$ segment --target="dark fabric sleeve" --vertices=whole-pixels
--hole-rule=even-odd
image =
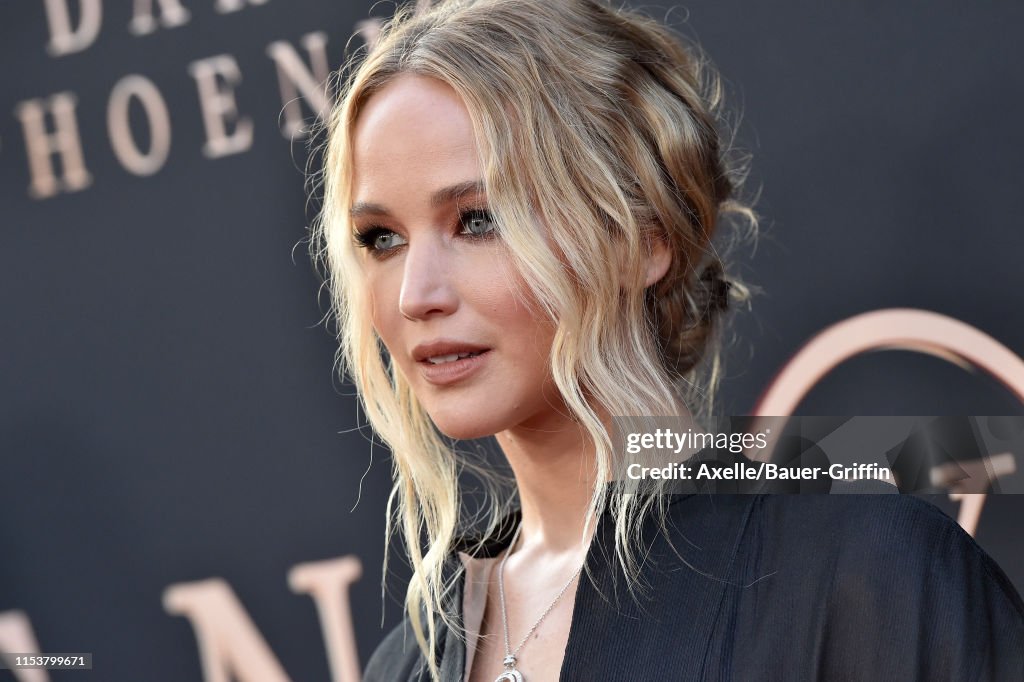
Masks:
[[[770,495],[759,498],[743,537],[742,586],[732,590],[737,606],[723,609],[719,627],[731,649],[712,650],[724,664],[719,680],[876,682],[880,680],[943,682],[1024,682],[1024,603],[1002,570],[955,521],[926,501],[907,495],[850,495]]]
[[[932,505],[917,498],[900,495],[883,502],[880,497],[869,501],[869,512],[838,525],[846,531],[831,592],[832,602],[825,631],[821,633],[827,652],[817,679],[894,680],[925,680],[939,682],[1024,682],[1024,603],[1002,570],[959,525]]]
[[[429,682],[430,677],[426,659],[419,648],[409,618],[407,614],[401,623],[388,634],[370,657],[363,674],[363,682]],[[434,623],[437,640],[435,647],[435,656],[442,682],[461,682],[464,675],[465,645],[440,615],[434,615]],[[461,570],[461,563],[456,555],[452,554],[447,560],[444,579],[452,588],[445,596],[445,607],[457,624],[461,622],[462,591],[464,575]],[[421,618],[425,623],[428,616],[425,609],[421,609]]]
[[[362,682],[402,682],[418,679],[422,660],[408,617],[405,617],[384,639],[373,652],[363,672]]]

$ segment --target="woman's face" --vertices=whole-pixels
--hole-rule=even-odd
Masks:
[[[547,364],[555,328],[513,290],[519,278],[489,216],[481,166],[468,111],[455,91],[439,80],[408,74],[396,78],[366,101],[354,131],[354,173],[352,218],[362,246],[360,258],[367,281],[374,328],[422,405],[441,431],[454,438],[467,439],[491,435],[516,427],[552,429],[551,419],[565,420]]]

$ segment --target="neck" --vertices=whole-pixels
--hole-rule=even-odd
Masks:
[[[514,473],[520,497],[522,527],[518,547],[556,553],[573,552],[588,544],[596,525],[593,521],[584,540],[583,531],[596,479],[595,450],[592,442],[581,425],[556,412],[539,423],[523,424],[495,436]]]

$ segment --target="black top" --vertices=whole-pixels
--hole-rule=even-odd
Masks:
[[[651,588],[647,600],[631,598],[619,565],[613,561],[614,541],[612,518],[607,510],[600,520],[586,560],[596,585],[580,576],[560,681],[704,680],[765,681],[841,680],[846,681],[1024,681],[1024,602],[1000,568],[955,521],[926,501],[903,495],[674,495],[667,516],[668,538],[650,518],[645,522],[644,543],[652,548],[642,573]],[[426,681],[430,679],[407,618],[379,646],[365,668],[364,682]],[[440,668],[444,682],[463,680],[466,644],[438,620]],[[476,556],[494,556],[507,546],[518,519],[518,510],[507,518],[503,530]],[[461,616],[463,574],[461,570],[452,596]],[[454,551],[451,566],[462,565]]]

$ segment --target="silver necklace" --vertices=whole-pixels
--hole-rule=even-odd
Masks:
[[[505,562],[511,553],[518,539],[522,524],[520,523],[506,552],[499,565],[498,572],[498,579],[506,655],[503,661],[505,671],[496,678],[495,682],[524,682],[524,677],[516,668],[517,654],[543,619],[548,615],[576,577],[582,572],[583,564],[573,574],[548,607],[534,623],[517,647],[513,651],[510,646],[506,604],[503,583],[503,573]]]

